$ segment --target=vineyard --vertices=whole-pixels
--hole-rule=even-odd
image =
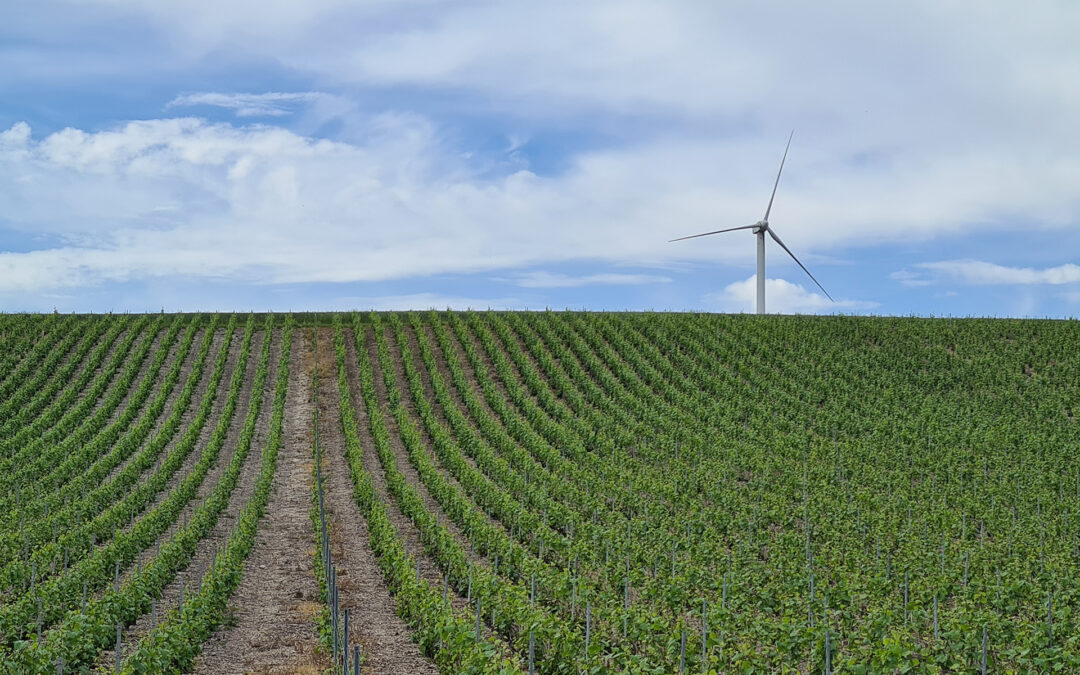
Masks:
[[[288,315],[0,315],[0,670],[11,673],[156,672],[241,673],[977,673],[1080,672],[1080,330],[1070,321],[587,313],[419,312]]]

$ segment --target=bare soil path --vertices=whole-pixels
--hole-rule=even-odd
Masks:
[[[296,329],[289,359],[289,379],[283,428],[283,441],[265,515],[260,522],[254,547],[245,565],[243,578],[232,599],[233,624],[217,632],[204,644],[202,654],[196,659],[195,672],[208,674],[229,673],[285,674],[322,673],[331,665],[325,654],[318,651],[315,617],[319,609],[318,588],[313,571],[315,533],[309,516],[312,480],[311,439],[312,404],[311,375],[312,356],[303,331]],[[270,391],[263,404],[272,406],[274,393]]]
[[[325,502],[331,535],[331,547],[339,577],[341,606],[351,611],[351,630],[365,655],[363,673],[392,675],[409,673],[437,674],[436,666],[420,652],[419,646],[411,640],[411,630],[395,612],[396,603],[390,594],[369,544],[369,537],[364,517],[352,496],[353,488],[344,455],[344,436],[341,426],[332,328],[319,330],[319,387],[320,437],[324,460]],[[398,509],[387,491],[385,479],[370,437],[361,397],[354,392],[354,401],[363,445],[364,467],[372,476],[377,492],[396,528],[406,536],[411,551],[416,555],[422,552],[419,535],[412,523]],[[441,579],[439,572],[425,556],[421,556],[422,573],[429,579]],[[311,347],[308,340],[302,340],[303,347],[310,353]],[[353,360],[357,354],[353,349],[348,358]],[[359,390],[357,379],[353,391]]]

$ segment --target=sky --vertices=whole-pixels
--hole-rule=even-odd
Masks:
[[[1073,317],[1080,315],[1080,71],[1080,3],[1066,0],[990,3],[973,0],[780,2],[591,0],[532,2],[409,0],[156,0],[41,1],[23,4],[0,23],[0,309],[4,312],[417,309],[427,308],[754,311],[755,237],[745,230],[669,244],[676,237],[753,223],[763,217],[788,136],[794,132],[769,224],[836,300],[831,302],[778,245],[767,243],[767,306],[770,312],[943,316]]]

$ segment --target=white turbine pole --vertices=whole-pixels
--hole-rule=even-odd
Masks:
[[[765,303],[765,232],[763,228],[757,232],[757,314],[766,314]]]
[[[814,282],[822,291],[830,301],[835,302],[825,289],[769,226],[769,217],[779,182],[789,149],[794,130],[792,130],[785,149],[766,211],[763,219],[751,225],[734,227],[677,238],[669,241],[679,241],[739,230],[751,229],[757,236],[757,278],[756,297],[757,303],[756,314],[766,314],[765,299],[765,233],[769,234]]]

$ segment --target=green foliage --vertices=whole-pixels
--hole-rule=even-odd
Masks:
[[[337,412],[323,423],[342,424],[349,479],[385,583],[421,648],[445,673],[526,671],[531,636],[538,673],[709,673],[822,672],[827,658],[836,673],[978,672],[986,629],[988,672],[1075,672],[1080,670],[1080,470],[1076,462],[1080,336],[1073,322],[634,314],[429,312],[332,317],[336,371],[318,374],[337,383]],[[264,382],[270,376],[268,340],[263,342],[238,450],[187,523],[177,523],[215,464],[238,401],[256,319],[249,317],[232,379],[223,371],[238,317],[229,318],[220,352],[211,348],[219,317],[0,316],[0,671],[53,673],[57,656],[72,670],[92,668],[115,637],[115,625],[134,622],[189,562],[226,507],[256,430]],[[124,673],[190,669],[203,641],[223,623],[266,506],[281,439],[294,321],[266,317],[263,329],[284,331],[270,423],[254,490],[200,586],[125,653]],[[465,602],[445,602],[443,587],[417,575],[417,556],[428,558]],[[388,510],[399,510],[420,535],[422,550],[407,550]],[[209,424],[217,396],[226,396],[219,422]],[[201,454],[190,457],[204,428],[210,440]],[[116,565],[128,571],[118,589],[112,586]],[[189,475],[176,476],[186,459],[195,466]],[[193,372],[182,382],[181,365],[189,359]],[[40,599],[42,639],[36,639]]]

